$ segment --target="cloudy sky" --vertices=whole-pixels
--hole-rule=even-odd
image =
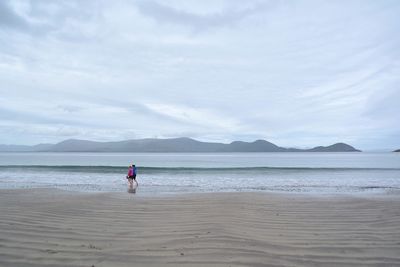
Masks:
[[[241,1],[237,0],[183,1],[152,0],[124,1],[4,1],[0,2],[0,144],[22,144],[51,143],[71,138],[105,141],[151,137],[165,138],[186,136],[205,141],[221,141],[265,139],[282,146],[309,147],[343,141],[365,150],[400,148],[400,1],[308,1]]]

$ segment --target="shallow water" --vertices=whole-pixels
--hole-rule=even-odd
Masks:
[[[127,191],[125,176],[128,164],[135,163],[138,167],[139,193],[163,194],[168,193],[255,191],[291,192],[326,194],[337,193],[369,193],[400,189],[400,155],[395,153],[0,153],[0,188],[34,188],[47,187],[78,191]]]

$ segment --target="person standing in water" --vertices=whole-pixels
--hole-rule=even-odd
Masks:
[[[127,177],[130,187],[134,186],[133,185],[133,180],[135,180],[135,182],[138,186],[137,180],[136,182],[136,177],[137,169],[135,165],[130,165],[128,168],[128,173],[126,179]]]
[[[131,164],[128,168],[128,172],[126,178],[128,179],[129,187],[132,187],[133,185],[133,168]]]
[[[132,172],[133,176],[132,174],[133,179],[138,187],[138,183],[136,179],[137,172],[137,168],[133,163],[132,168]]]

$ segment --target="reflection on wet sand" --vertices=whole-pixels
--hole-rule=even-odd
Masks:
[[[128,190],[127,192],[129,193],[136,194],[136,192],[138,185],[137,183],[129,183]]]

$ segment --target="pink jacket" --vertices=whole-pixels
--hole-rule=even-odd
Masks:
[[[134,168],[130,167],[128,169],[128,176],[133,176],[133,169]]]

